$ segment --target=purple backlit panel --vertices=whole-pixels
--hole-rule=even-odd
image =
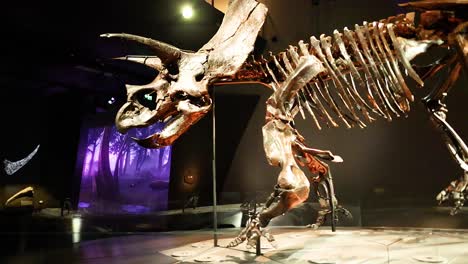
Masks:
[[[141,138],[160,130],[163,125],[158,123],[150,127],[131,131],[124,135],[118,133],[114,126],[87,129],[87,136],[86,153],[83,161],[80,196],[78,207],[81,213],[100,214],[132,214],[149,213],[167,209],[171,154],[171,146],[159,149],[146,149],[138,146],[130,137]]]

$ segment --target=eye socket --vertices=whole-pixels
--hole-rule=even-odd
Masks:
[[[157,96],[155,91],[153,90],[143,90],[141,91],[140,91],[135,94],[135,98],[138,102],[139,103],[145,107],[150,109],[151,110],[155,110],[156,108],[156,102]]]
[[[209,101],[207,97],[203,96],[201,97],[190,97],[190,100],[191,104],[195,105],[199,107],[203,107],[208,105],[209,103]]]
[[[187,99],[188,96],[186,92],[182,91],[178,91],[174,94],[173,99],[174,100],[182,100]]]
[[[203,73],[199,73],[201,74],[197,74],[195,77],[195,79],[198,83],[199,82],[204,78],[204,74]]]
[[[166,65],[166,69],[167,69],[169,74],[172,75],[177,75],[179,72],[178,65],[174,63],[170,63],[172,64]]]

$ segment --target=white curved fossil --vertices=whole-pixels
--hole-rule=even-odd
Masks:
[[[27,164],[35,155],[38,151],[40,146],[40,143],[29,155],[22,159],[14,162],[4,159],[3,164],[4,162],[4,169],[7,175],[12,175],[15,173]]]

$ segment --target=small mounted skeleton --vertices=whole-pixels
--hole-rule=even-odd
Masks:
[[[407,115],[414,97],[405,80],[405,75],[415,80],[419,86],[423,86],[425,81],[443,68],[449,68],[449,77],[442,85],[436,87],[422,100],[436,128],[440,130],[453,157],[463,171],[462,176],[454,181],[436,197],[439,202],[451,201],[455,203],[451,213],[455,214],[463,205],[468,195],[468,147],[446,120],[447,110],[444,100],[463,68],[468,69],[468,51],[466,14],[468,2],[459,0],[411,2],[403,5],[419,11],[355,26],[353,30],[344,28],[342,32],[335,30],[332,36],[311,37],[308,43],[301,41],[295,46],[290,46],[285,52],[265,58],[247,59],[268,12],[264,5],[253,0],[238,0],[232,2],[219,30],[213,38],[197,52],[188,52],[155,40],[127,34],[104,34],[105,37],[118,37],[146,44],[154,50],[156,56],[128,56],[124,58],[145,64],[159,71],[159,75],[151,83],[141,86],[127,86],[128,101],[117,114],[116,123],[119,131],[124,132],[133,127],[147,126],[158,121],[165,121],[165,127],[161,132],[144,139],[136,139],[139,144],[148,148],[156,148],[169,145],[209,111],[212,102],[207,90],[210,85],[221,82],[260,82],[274,91],[266,103],[267,111],[263,134],[264,149],[269,163],[281,168],[275,190],[267,200],[263,209],[250,220],[249,224],[229,246],[235,246],[246,240],[251,245],[262,235],[272,242],[273,238],[265,229],[271,219],[304,202],[308,197],[311,184],[318,197],[321,208],[318,218],[311,226],[316,228],[322,224],[327,215],[331,215],[333,229],[337,211],[349,217],[350,213],[339,205],[334,193],[333,183],[329,167],[325,162],[342,162],[342,158],[329,151],[310,148],[295,126],[294,119],[298,113],[304,117],[308,112],[319,130],[324,125],[331,127],[364,128],[378,117],[390,121],[394,118]],[[419,54],[430,52],[430,46],[446,47],[448,52],[445,57],[426,67],[413,68],[411,61]],[[313,176],[310,181],[300,167],[305,167]]]

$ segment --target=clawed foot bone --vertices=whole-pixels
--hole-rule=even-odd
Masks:
[[[436,198],[439,203],[439,205],[447,201],[453,201],[454,205],[450,212],[450,215],[454,215],[458,213],[459,211],[463,206],[465,202],[468,197],[468,192],[467,185],[464,181],[460,181],[456,180],[458,181],[452,181],[450,185],[439,193],[436,197]]]
[[[306,228],[310,228],[316,230],[324,223],[326,214],[320,214],[320,212],[319,211],[319,216],[317,218],[315,223],[306,225]]]
[[[451,209],[450,214],[451,216],[456,215],[463,206],[465,201],[465,199],[461,200],[459,200],[455,201],[455,204],[453,208]]]
[[[243,230],[239,234],[236,238],[227,245],[227,247],[235,247],[247,240],[247,244],[246,246],[248,249],[256,247],[257,240],[263,236],[267,239],[267,241],[271,243],[273,247],[276,247],[275,238],[265,229],[260,227],[259,220],[257,216],[256,218],[250,219],[249,222]]]
[[[350,211],[343,207],[339,205],[338,205],[336,209],[334,210],[344,216],[345,218],[349,219],[353,219],[353,216]],[[338,216],[336,216],[336,221],[338,221]]]
[[[319,224],[315,223],[314,224],[310,224],[306,225],[306,228],[310,228],[315,230],[319,228],[321,226]]]
[[[325,212],[319,213],[319,215],[317,218],[315,223],[306,225],[306,228],[311,228],[315,230],[319,228],[325,221],[326,216],[331,213],[330,209]],[[340,205],[338,205],[335,210],[335,212],[340,214],[344,216],[344,217],[348,219],[352,219],[353,217],[350,211]],[[339,221],[338,216],[338,214],[335,214],[335,218],[334,221],[337,222]]]

